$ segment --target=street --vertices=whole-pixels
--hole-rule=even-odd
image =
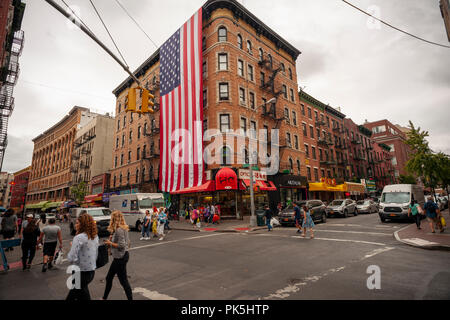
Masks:
[[[332,218],[325,224],[316,224],[314,240],[300,238],[295,228],[278,228],[269,233],[265,230],[248,233],[223,233],[193,232],[173,230],[163,242],[155,238],[150,241],[139,241],[140,235],[135,232],[129,233],[132,245],[128,267],[129,280],[136,300],[214,300],[245,300],[274,299],[298,300],[307,299],[397,300],[414,299],[450,299],[450,256],[449,252],[422,250],[405,245],[395,240],[393,233],[408,225],[407,223],[381,223],[377,214],[346,218]],[[15,299],[62,300],[67,294],[65,268],[69,265],[66,263],[56,269],[41,273],[41,265],[34,265],[31,271],[14,270],[0,275],[0,300]],[[94,281],[89,285],[92,299],[101,299],[105,285],[104,281],[109,265],[97,270]],[[367,283],[369,266],[379,266],[381,273],[381,290],[368,290]],[[125,300],[125,295],[116,277],[110,299]],[[70,240],[66,223],[64,227],[64,246],[67,252]],[[40,251],[35,259],[36,264],[42,260]],[[12,254],[20,258],[18,247]]]

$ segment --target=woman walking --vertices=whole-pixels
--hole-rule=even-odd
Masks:
[[[71,289],[66,299],[70,301],[81,300],[91,300],[88,286],[93,280],[95,275],[96,263],[98,252],[99,239],[97,235],[97,228],[93,217],[84,212],[78,218],[75,223],[75,229],[77,233],[73,240],[70,251],[68,254],[67,258],[70,263],[79,267],[80,269],[80,289]]]
[[[30,214],[26,216],[27,220],[23,224],[23,228],[21,234],[22,242],[21,246],[22,250],[22,260],[23,270],[30,269],[33,260],[35,255],[37,244],[38,239],[40,235],[40,231],[36,224],[36,222],[33,218],[33,215]]]
[[[151,215],[149,210],[146,210],[146,215],[144,218],[143,224],[142,227],[142,237],[140,238],[141,242],[143,240],[150,240],[151,221],[152,219]]]
[[[157,238],[158,236],[157,230],[158,218],[158,209],[156,208],[154,208],[152,215],[151,221],[151,225],[153,236],[153,238]]]
[[[272,217],[272,212],[268,204],[267,206],[266,204],[265,209],[265,213],[266,223],[269,232],[272,231],[273,227],[271,223]]]
[[[15,214],[14,210],[10,209],[8,209],[5,213],[1,222],[1,228],[4,240],[9,240],[13,239],[16,233],[18,232],[17,217]],[[11,248],[6,248],[5,251],[13,251],[13,250],[12,246]]]
[[[303,229],[303,233],[302,237],[306,237],[307,228],[311,229],[310,230],[311,239],[314,239],[314,234],[313,229],[315,225],[308,209],[306,205],[303,205],[303,226],[302,224]]]
[[[167,218],[167,216],[162,207],[158,216],[158,225],[157,229],[158,234],[160,237],[159,241],[162,241],[164,238],[164,228]]]
[[[413,200],[413,203],[409,205],[408,216],[409,217],[411,217],[411,214],[416,224],[418,230],[421,230],[421,216],[419,210],[419,205],[416,200]]]
[[[128,281],[126,266],[129,260],[129,238],[128,233],[129,229],[128,225],[125,221],[121,211],[113,211],[111,217],[110,224],[107,230],[111,233],[110,240],[106,240],[104,243],[111,248],[112,255],[114,259],[111,265],[106,278],[106,285],[103,297],[103,301],[107,299],[112,287],[113,279],[117,273],[120,283],[124,289],[128,300],[133,300],[131,287]]]

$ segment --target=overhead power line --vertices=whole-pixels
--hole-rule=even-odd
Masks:
[[[99,18],[104,27],[113,43],[116,49],[122,58],[123,61],[127,67],[129,67],[128,62],[127,64],[126,60],[118,47],[108,28],[104,22],[99,12],[95,6],[93,2],[93,0],[89,0],[94,9],[94,10]]]
[[[405,31],[398,28],[378,18],[359,8],[345,0],[341,0],[345,3],[359,11],[365,14],[382,23],[398,31],[408,35],[412,37],[430,44],[435,45],[446,48],[450,48],[450,46],[445,45],[430,41],[417,36]]]
[[[145,31],[140,25],[131,15],[126,9],[120,2],[119,0],[115,0],[116,2],[122,9],[133,21],[137,26],[146,36],[152,43],[156,48],[157,49],[159,48],[156,44]]]

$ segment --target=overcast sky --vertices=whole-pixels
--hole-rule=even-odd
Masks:
[[[378,28],[369,18],[339,0],[280,0],[276,1],[254,0],[242,0],[243,4],[261,20],[302,52],[297,62],[299,85],[320,101],[338,108],[357,123],[387,119],[396,124],[407,125],[409,120],[430,132],[431,148],[450,154],[450,50],[422,42],[382,25]],[[8,135],[9,142],[2,171],[14,172],[30,165],[33,151],[33,139],[56,123],[76,105],[88,107],[93,111],[114,113],[115,99],[112,92],[128,75],[89,38],[73,26],[58,12],[42,0],[26,0],[27,5],[22,27],[25,32],[25,46],[21,60],[21,74],[15,90],[15,109],[10,119]],[[373,13],[378,12],[380,18],[409,32],[435,42],[449,45],[437,0],[349,0],[354,4]],[[120,0],[159,47],[206,1],[201,0]],[[133,71],[157,49],[141,32],[113,0],[94,0],[97,6]],[[78,7],[82,20],[112,49],[112,44],[87,0],[68,0],[67,3]]]

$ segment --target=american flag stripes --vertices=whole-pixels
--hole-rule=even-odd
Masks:
[[[172,192],[191,187],[203,185],[203,139],[202,124],[203,120],[202,57],[202,8],[196,13],[160,48],[160,83],[161,87],[160,138],[160,189],[164,192]]]

